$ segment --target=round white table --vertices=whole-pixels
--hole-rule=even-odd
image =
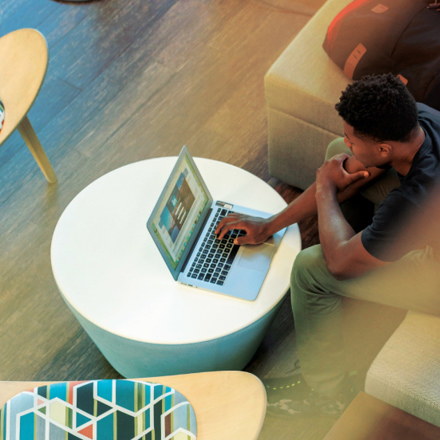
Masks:
[[[301,247],[299,230],[296,224],[287,229],[257,299],[252,302],[183,285],[174,281],[146,228],[146,222],[176,160],[175,156],[140,161],[115,170],[96,180],[77,195],[64,211],[57,224],[52,240],[51,255],[53,273],[60,292],[70,309],[113,367],[125,377],[138,377],[243,368],[255,353],[288,289],[292,264]],[[276,191],[256,176],[234,166],[212,160],[196,158],[196,162],[214,198],[273,213],[281,210],[287,205]]]

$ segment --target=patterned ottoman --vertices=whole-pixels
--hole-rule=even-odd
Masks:
[[[20,393],[8,401],[0,411],[0,440],[121,440],[139,439],[144,440],[187,440],[196,439],[197,427],[194,411],[191,405],[182,394],[167,386],[135,380],[99,380],[92,381],[56,383]]]
[[[3,102],[0,99],[0,132],[3,127],[5,116],[5,110]]]

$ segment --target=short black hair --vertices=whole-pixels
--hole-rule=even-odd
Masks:
[[[353,127],[357,136],[371,139],[378,142],[387,141],[395,141],[406,142],[411,138],[413,130],[418,126],[418,114],[416,102],[402,81],[397,76],[390,74],[368,75],[347,86],[346,90],[342,92],[339,102],[334,106],[345,122]]]

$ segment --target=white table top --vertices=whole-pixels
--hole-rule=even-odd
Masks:
[[[97,326],[123,337],[143,342],[163,344],[196,343],[225,336],[246,327],[265,315],[281,300],[288,288],[292,264],[301,247],[300,234],[296,224],[288,228],[257,299],[252,302],[186,286],[174,281],[146,228],[147,220],[177,158],[169,157],[140,161],[115,170],[101,177],[80,192],[64,211],[57,224],[52,241],[51,256],[53,273],[61,294],[76,311]],[[287,205],[276,191],[256,176],[231,165],[211,160],[196,158],[196,162],[214,198],[273,213],[279,212]],[[226,175],[225,183],[220,183],[219,176]]]

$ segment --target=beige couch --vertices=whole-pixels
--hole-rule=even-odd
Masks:
[[[336,102],[348,83],[348,79],[336,65],[328,57],[322,47],[327,28],[333,18],[351,0],[331,0],[326,2],[295,38],[265,75],[265,90],[268,124],[268,148],[269,170],[271,175],[303,190],[314,181],[316,169],[320,166],[324,158],[326,147],[330,141],[343,134],[342,123],[334,108]]]
[[[365,385],[366,392],[394,406],[440,427],[440,317],[410,311],[402,323],[387,342],[373,362],[368,372]]]
[[[334,108],[342,90],[347,86],[348,80],[341,71],[327,56],[322,47],[327,28],[333,18],[351,0],[328,0],[291,43],[266,74],[265,81],[269,136],[268,142],[269,168],[272,175],[294,186],[304,189],[314,180],[316,170],[322,163],[328,143],[335,138],[342,135],[342,124]],[[440,427],[440,318],[410,311],[406,318],[381,350],[368,371],[365,388],[368,393]]]

